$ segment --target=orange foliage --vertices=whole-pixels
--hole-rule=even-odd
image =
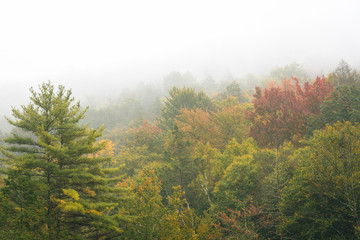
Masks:
[[[191,142],[196,143],[200,142],[204,144],[209,143],[213,146],[217,147],[221,147],[224,143],[223,143],[219,129],[213,121],[211,120],[209,112],[197,108],[196,110],[191,109],[189,110],[185,108],[179,110],[181,114],[177,116],[176,122],[179,128],[184,134],[187,139]]]

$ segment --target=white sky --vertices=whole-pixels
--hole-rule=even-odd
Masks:
[[[54,1],[30,1],[2,0],[0,6],[0,112],[8,111],[11,105],[27,104],[28,88],[47,80],[73,88],[74,93],[89,95],[102,91],[113,92],[134,82],[160,80],[172,70],[183,72],[189,71],[199,78],[208,74],[220,76],[230,73],[237,77],[250,73],[266,72],[273,67],[288,64],[295,61],[310,69],[321,72],[334,68],[342,58],[355,68],[360,68],[360,0],[337,0],[255,0],[239,1],[184,0],[174,1],[168,0],[92,1],[88,0]]]

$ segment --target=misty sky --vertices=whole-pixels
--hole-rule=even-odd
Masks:
[[[161,81],[164,75],[173,70],[181,72],[190,71],[200,79],[208,74],[218,77],[228,74],[240,77],[248,73],[265,73],[275,66],[281,66],[295,61],[312,71],[320,74],[336,67],[340,59],[344,59],[354,68],[360,68],[360,1],[340,0],[336,1],[326,0],[239,1],[184,0],[178,1],[165,0],[123,1],[63,1],[8,1],[0,2],[0,112],[7,112],[11,105],[27,104],[29,86],[35,86],[44,81],[50,80],[55,84],[62,84],[72,89],[76,98],[86,95],[94,95],[99,91],[111,93],[138,82]]]

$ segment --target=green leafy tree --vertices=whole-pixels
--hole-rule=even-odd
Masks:
[[[233,200],[235,199],[243,201],[247,199],[250,196],[254,196],[259,188],[260,176],[259,166],[254,162],[251,155],[245,155],[240,157],[237,157],[233,163],[229,165],[225,171],[224,175],[221,179],[216,185],[214,190],[214,194],[216,199],[217,205],[220,209],[227,207],[234,209],[236,209]]]
[[[247,103],[242,104],[234,103],[236,104],[227,105],[223,106],[216,112],[211,117],[218,127],[221,134],[222,140],[223,138],[224,143],[228,143],[230,141],[235,138],[237,142],[241,143],[248,137],[250,125],[250,121],[245,118],[245,112],[251,109],[252,105]],[[229,101],[232,98],[228,98]],[[225,104],[227,103],[222,103]]]
[[[174,186],[173,189],[173,194],[167,197],[167,213],[164,219],[163,230],[163,236],[159,239],[174,239],[178,240],[187,239],[197,239],[196,229],[197,225],[197,221],[196,216],[190,207],[184,196],[185,192],[181,190],[181,186]]]
[[[183,239],[199,239],[196,237],[207,235],[201,231],[208,228],[201,226],[200,220],[192,210],[184,197],[185,192],[181,190],[180,186],[173,187],[173,193],[165,198],[159,193],[162,189],[162,184],[160,180],[155,174],[156,170],[150,169],[154,166],[146,166],[136,178],[118,183],[123,187],[128,187],[129,191],[128,193],[132,200],[127,203],[121,210],[132,213],[135,217],[126,224],[124,233],[122,239]]]
[[[112,166],[119,167],[123,165],[121,172],[131,177],[140,173],[143,168],[151,163],[155,162],[162,158],[162,156],[154,152],[150,151],[147,145],[140,146],[122,147],[120,151],[117,156],[113,158]]]
[[[191,184],[190,183],[192,194],[195,200],[192,206],[196,211],[201,213],[208,209],[212,206],[213,202],[213,192],[215,185],[223,174],[221,169],[222,163],[220,162],[224,159],[221,158],[222,154],[218,149],[213,147],[208,143],[204,145],[200,143],[195,148],[193,152],[192,156],[195,160],[195,164],[197,167],[196,180],[195,178]]]
[[[342,123],[338,122],[332,126],[328,125],[325,129],[321,130],[315,132],[313,138],[308,141],[306,147],[297,153],[298,164],[299,166],[293,179],[283,192],[282,211],[284,215],[281,227],[284,236],[294,239],[358,239],[360,236],[360,211],[359,207],[360,201],[360,164],[359,160],[360,156],[360,124],[347,122]]]
[[[94,158],[93,155],[105,147],[106,143],[96,144],[96,139],[102,134],[102,129],[91,129],[78,123],[83,119],[86,109],[82,111],[79,102],[75,103],[70,90],[65,90],[64,86],[59,86],[56,92],[51,82],[41,84],[39,93],[32,88],[30,89],[31,95],[29,104],[18,109],[12,108],[13,119],[8,119],[10,124],[30,134],[30,138],[15,134],[4,140],[9,146],[1,151],[7,156],[5,160],[20,176],[24,172],[28,175],[29,181],[34,184],[37,199],[41,199],[45,212],[41,217],[42,224],[40,231],[46,239],[76,239],[81,238],[88,239],[119,235],[122,231],[119,224],[115,219],[119,217],[115,210],[121,200],[117,189],[112,187],[112,182],[118,180],[105,177],[110,170],[101,169],[101,164],[110,159],[104,158]],[[10,180],[6,182],[5,187],[13,204],[20,207],[19,203],[10,197],[16,189]],[[25,198],[32,198],[33,195],[29,193]]]
[[[166,212],[165,208],[162,202],[163,198],[160,194],[162,186],[161,182],[155,174],[155,171],[144,168],[135,180],[130,180],[129,184],[125,182],[121,183],[129,187],[129,196],[133,195],[132,200],[127,203],[126,207],[123,208],[124,211],[129,211],[131,215],[135,215],[135,218],[130,221],[126,226],[123,236],[124,239],[160,239],[162,236],[162,229],[164,228],[162,220],[164,219]]]
[[[360,87],[353,85],[345,85],[337,88],[331,95],[331,97],[326,100],[323,104],[321,108],[321,115],[320,117],[324,125],[327,123],[332,124],[338,121],[349,121],[355,123],[360,121]]]
[[[353,85],[341,85],[332,92],[330,96],[325,99],[320,106],[320,114],[314,115],[311,117],[309,123],[307,127],[309,135],[315,130],[324,128],[326,124],[333,124],[339,121],[349,121],[353,123],[360,121],[360,87]]]
[[[187,191],[189,183],[195,178],[196,174],[196,168],[194,160],[191,156],[191,151],[192,147],[189,141],[185,139],[184,135],[177,126],[175,123],[174,130],[168,136],[164,146],[165,153],[164,154],[164,160],[169,164],[169,168],[167,174],[162,178],[164,185],[165,191],[171,193],[172,186],[180,186]]]

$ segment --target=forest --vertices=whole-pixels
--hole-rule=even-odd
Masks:
[[[266,80],[249,76],[241,81],[235,78],[219,83],[210,77],[198,84],[189,73],[171,72],[164,80],[163,90],[144,85],[136,90],[121,93],[121,98],[100,102],[89,102],[90,107],[83,106],[72,93],[71,86],[55,86],[49,81],[31,88],[28,104],[13,107],[12,112],[6,119],[12,126],[11,132],[1,132],[0,152],[0,239],[65,239],[179,239],[360,239],[360,73],[342,60],[333,72],[310,79],[296,63],[273,70]]]

